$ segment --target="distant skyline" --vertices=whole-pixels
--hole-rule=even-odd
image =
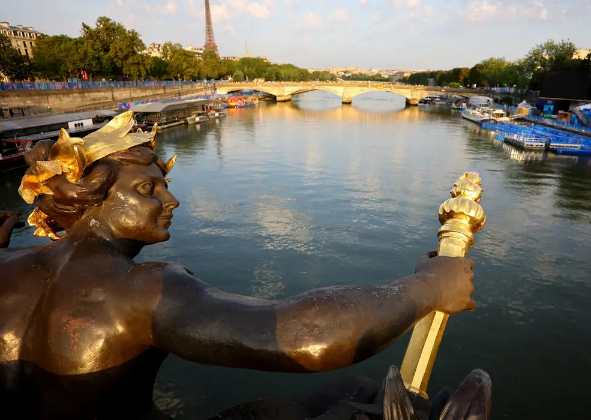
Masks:
[[[251,56],[264,55],[274,62],[289,63],[308,68],[333,67],[353,67],[391,69],[446,69],[454,67],[469,67],[486,58],[493,56],[514,60],[525,55],[531,47],[548,39],[570,39],[579,48],[591,48],[591,0],[285,0],[210,0],[216,41],[221,56],[242,56],[247,41]],[[13,2],[3,5],[0,20],[32,27],[50,35],[62,34],[79,36],[82,22],[93,26],[99,16],[106,16],[138,31],[146,45],[168,41],[203,47],[205,34],[204,0],[124,0],[87,1],[61,0],[30,0],[25,8],[21,3]]]

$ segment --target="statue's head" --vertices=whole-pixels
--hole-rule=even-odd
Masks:
[[[39,142],[26,156],[27,163],[30,167],[23,178],[18,192],[30,204],[37,202],[38,206],[28,219],[29,223],[38,228],[34,235],[50,237],[54,241],[64,236],[61,231],[68,233],[76,227],[88,229],[108,229],[114,238],[135,240],[144,243],[154,243],[167,240],[170,236],[167,228],[171,225],[172,211],[179,203],[168,190],[165,175],[173,168],[175,157],[165,163],[153,152],[155,131],[148,133],[128,133],[133,124],[133,113],[127,112],[115,118],[106,126],[82,139],[69,137],[68,133],[63,129],[57,142]]]

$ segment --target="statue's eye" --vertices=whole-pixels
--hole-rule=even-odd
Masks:
[[[153,195],[154,183],[150,182],[145,182],[139,186],[139,191],[143,194],[148,195]]]

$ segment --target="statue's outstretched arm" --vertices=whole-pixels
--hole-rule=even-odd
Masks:
[[[162,296],[153,313],[153,333],[154,345],[186,359],[202,363],[274,371],[297,372],[311,372],[335,369],[359,362],[377,353],[392,343],[423,317],[434,310],[456,312],[475,307],[470,295],[472,291],[472,262],[467,259],[437,257],[418,266],[418,273],[387,284],[359,286],[334,286],[315,290],[281,301],[260,300],[226,293],[205,284],[185,271],[172,268],[164,273]]]

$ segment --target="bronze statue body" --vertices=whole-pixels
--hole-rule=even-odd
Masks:
[[[451,313],[473,309],[473,261],[464,258],[426,257],[419,260],[415,275],[375,286],[339,286],[319,289],[281,301],[268,301],[225,293],[203,282],[181,266],[158,262],[137,264],[133,260],[143,246],[167,240],[173,211],[180,204],[169,191],[165,176],[172,165],[163,163],[142,139],[124,145],[97,160],[92,158],[90,146],[68,140],[65,135],[55,144],[40,144],[27,156],[30,167],[21,184],[21,195],[29,200],[38,198],[38,208],[28,220],[40,229],[36,233],[58,239],[57,233],[64,229],[68,234],[45,246],[0,250],[0,408],[3,418],[78,419],[159,418],[152,401],[154,379],[163,360],[170,352],[192,362],[281,372],[315,372],[340,368],[363,360],[384,349],[426,315],[435,310]],[[56,161],[61,165],[51,173],[43,172]],[[128,139],[126,130],[111,142]]]

